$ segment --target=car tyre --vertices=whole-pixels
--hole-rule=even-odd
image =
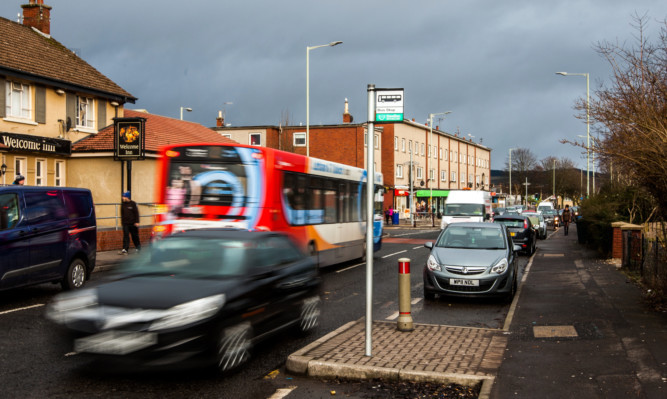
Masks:
[[[321,301],[319,297],[312,297],[303,300],[299,319],[299,332],[306,334],[314,330],[319,325],[319,321],[321,313],[320,307],[321,305]]]
[[[83,260],[77,258],[73,260],[70,264],[64,277],[61,283],[63,290],[71,290],[81,288],[85,284],[86,278],[86,266]]]
[[[507,302],[509,302],[511,303],[515,296],[517,291],[518,285],[516,274],[515,273],[510,290],[506,297]]]
[[[436,294],[432,292],[424,290],[424,296],[425,300],[431,300],[431,301],[436,299]]]
[[[243,323],[238,325],[224,329],[221,334],[220,341],[218,347],[218,367],[220,371],[225,372],[232,371],[248,361],[250,357],[250,353],[252,346],[252,329],[249,323]]]

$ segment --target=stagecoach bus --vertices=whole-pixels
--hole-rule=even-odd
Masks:
[[[316,257],[320,267],[365,257],[366,211],[366,170],[355,167],[268,148],[237,144],[189,144],[169,146],[161,149],[156,194],[158,221],[153,229],[153,238],[157,239],[172,232],[207,227],[225,227],[286,232],[306,251]],[[374,202],[373,239],[375,252],[380,249],[382,233],[382,175],[376,172],[374,180]]]

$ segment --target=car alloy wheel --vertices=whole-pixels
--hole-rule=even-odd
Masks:
[[[68,290],[76,289],[80,288],[84,285],[86,278],[86,270],[85,263],[80,259],[76,259],[72,261],[62,282],[63,289]]]
[[[300,330],[303,332],[307,332],[312,330],[316,328],[319,324],[319,318],[321,313],[320,308],[320,302],[321,302],[319,297],[313,297],[304,300],[302,304],[299,325]]]
[[[236,368],[247,361],[250,356],[252,328],[249,323],[243,323],[223,330],[219,344],[218,353],[218,366],[221,371],[225,372]]]

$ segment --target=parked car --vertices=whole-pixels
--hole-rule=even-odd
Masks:
[[[531,255],[535,252],[536,246],[537,233],[528,217],[523,215],[505,214],[494,219],[494,223],[499,223],[508,227],[512,240],[515,244],[520,245],[524,253]]]
[[[302,253],[288,237],[282,233],[218,229],[202,229],[173,234],[155,242],[136,257],[129,258],[111,280],[95,287],[58,295],[47,308],[47,318],[65,327],[70,334],[75,351],[114,363],[129,364],[142,368],[180,366],[210,362],[223,371],[235,369],[249,358],[253,345],[290,326],[304,333],[318,326],[320,311],[319,291],[321,282],[314,259]]]
[[[516,292],[518,267],[516,251],[522,250],[520,246],[513,244],[507,228],[499,224],[479,222],[450,224],[442,230],[435,242],[427,242],[424,246],[431,251],[423,271],[424,295],[425,299],[434,299],[438,295],[473,297],[482,296],[504,296],[511,299]]]
[[[537,212],[531,211],[529,212],[523,212],[522,216],[523,215],[529,217],[534,228],[536,229],[538,238],[541,239],[546,239],[547,235],[547,225],[545,219],[541,213]]]
[[[17,185],[0,187],[0,267],[0,290],[49,282],[60,283],[64,289],[73,289],[82,287],[93,271],[96,260],[97,234],[95,211],[91,192],[87,189],[56,187],[41,187]]]
[[[552,210],[546,210],[542,211],[542,216],[544,217],[545,221],[547,224],[547,226],[551,226],[555,227],[558,217],[558,212],[554,209]]]
[[[494,217],[498,215],[501,215],[505,213],[506,209],[505,207],[498,207],[493,209],[493,213]]]

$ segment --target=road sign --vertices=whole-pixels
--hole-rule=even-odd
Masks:
[[[376,94],[376,100],[375,121],[382,122],[389,122],[402,121],[404,117],[404,89],[376,89],[375,96]]]

